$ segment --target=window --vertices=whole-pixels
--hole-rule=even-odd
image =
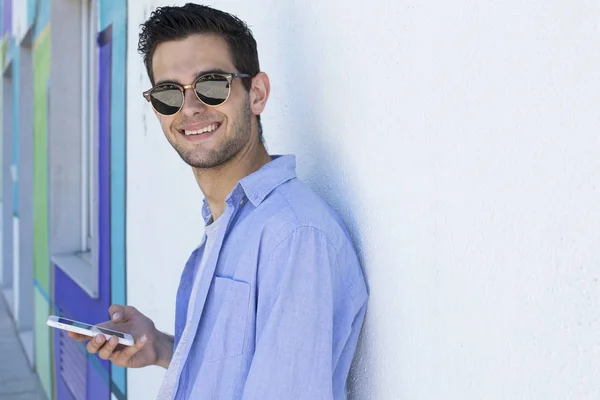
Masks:
[[[49,199],[50,247],[52,262],[64,272],[94,299],[98,297],[98,208],[97,204],[98,170],[98,122],[97,118],[98,100],[97,69],[98,57],[97,36],[98,0],[54,0],[51,4],[51,43],[52,53],[50,70],[48,127],[49,177]]]

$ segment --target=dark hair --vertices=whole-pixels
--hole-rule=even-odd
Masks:
[[[159,44],[169,41],[182,40],[194,34],[215,34],[223,38],[228,45],[231,58],[235,68],[239,72],[248,74],[252,77],[260,72],[257,45],[252,33],[245,22],[233,15],[207,6],[192,3],[188,3],[183,6],[168,6],[160,7],[153,11],[147,21],[142,24],[139,37],[138,52],[143,55],[143,59],[151,84],[155,84],[152,67],[152,59],[156,48]],[[248,92],[251,85],[251,78],[241,78],[242,83]],[[259,135],[262,139],[262,126],[259,114],[257,118]]]
[[[238,72],[245,73],[254,76],[260,72],[256,41],[246,23],[235,16],[225,12],[206,6],[190,3],[180,7],[168,6],[160,7],[153,11],[147,21],[141,25],[141,31],[139,37],[138,51],[143,55],[143,59],[150,81],[154,84],[152,65],[152,57],[157,46],[164,42],[184,39],[194,34],[215,34],[221,37],[227,42],[233,63]],[[250,87],[250,79],[243,79],[244,85],[248,91]]]

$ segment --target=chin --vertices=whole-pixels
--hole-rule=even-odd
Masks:
[[[182,156],[182,159],[189,165],[195,168],[204,169],[213,168],[221,165],[225,163],[226,161],[216,157],[209,157],[211,156],[205,157],[191,156]]]

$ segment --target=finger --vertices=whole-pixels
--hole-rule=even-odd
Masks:
[[[109,308],[109,314],[113,322],[123,322],[127,321],[132,318],[137,310],[133,307],[129,306],[117,305],[111,305]]]
[[[69,331],[67,331],[67,335],[72,339],[82,342],[83,341],[91,340],[92,338],[88,336],[84,335]]]
[[[125,348],[119,352],[118,358],[124,363],[134,356],[137,352],[143,348],[147,341],[147,336],[143,335],[139,340],[135,342],[133,346],[125,346]]]
[[[118,344],[118,340],[116,337],[112,336],[106,343],[98,352],[99,357],[104,360],[109,360]]]
[[[123,326],[127,326],[127,321],[115,322],[110,320],[95,325],[95,326],[105,328],[112,330],[120,331],[120,330],[124,329]]]
[[[100,334],[96,336],[91,340],[90,340],[86,346],[87,351],[92,354],[97,353],[101,347],[105,344],[106,340],[105,336],[102,334]]]
[[[117,324],[112,321],[109,321],[111,320],[96,324],[95,326],[100,327],[111,329],[115,330],[117,325]]]

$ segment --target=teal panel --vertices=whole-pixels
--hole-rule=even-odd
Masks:
[[[125,303],[125,189],[126,131],[126,93],[123,89],[126,85],[126,21],[125,6],[120,6],[123,12],[119,14],[121,18],[113,23],[112,64],[111,123],[111,250],[112,254],[111,265],[111,282],[112,302],[119,304]]]
[[[35,19],[35,15],[37,4],[37,0],[27,0],[28,4],[27,13],[27,26],[31,26],[33,23]],[[46,0],[45,3],[50,3],[50,1]]]
[[[105,30],[110,24],[114,22],[114,20],[112,17],[114,6],[114,1],[110,0],[104,0],[99,2],[99,31]]]
[[[100,32],[112,24],[112,72],[111,79],[112,83],[111,98],[111,303],[116,304],[126,304],[126,256],[125,252],[126,230],[125,222],[126,218],[126,184],[125,180],[126,172],[125,168],[126,158],[126,93],[124,89],[126,84],[127,11],[125,2],[110,0],[100,1],[99,18]],[[116,388],[126,396],[126,370],[111,364],[111,379]]]
[[[34,41],[49,24],[50,20],[50,9],[51,1],[47,0],[38,1],[37,2],[38,12],[35,25],[34,32]]]
[[[99,6],[100,27],[99,31],[106,29],[109,25],[113,24],[113,27],[120,24],[122,20],[126,25],[126,21],[127,11],[126,2],[122,0],[101,0]]]

